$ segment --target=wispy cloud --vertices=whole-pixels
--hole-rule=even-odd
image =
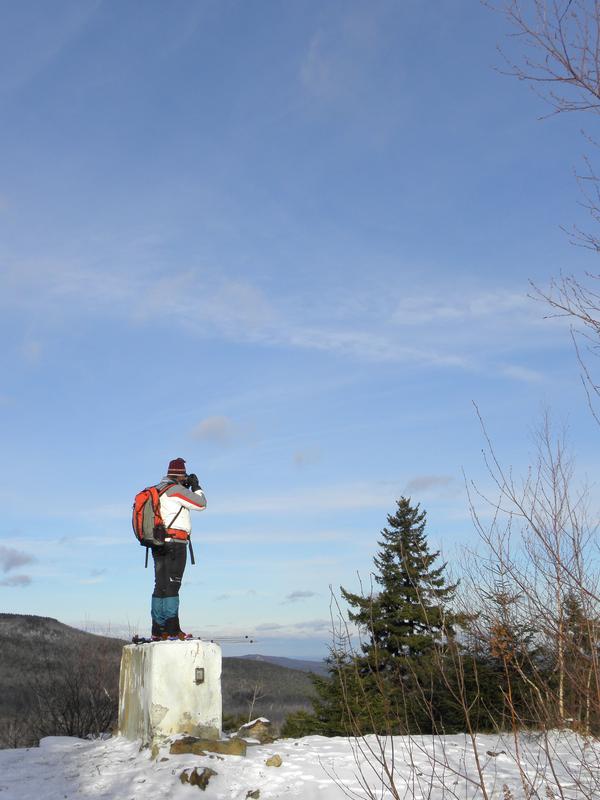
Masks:
[[[501,317],[525,317],[527,324],[532,324],[531,308],[532,304],[526,293],[499,288],[493,291],[479,291],[441,295],[427,294],[419,294],[402,297],[397,303],[392,315],[393,320],[397,325],[412,326],[425,326],[433,323],[472,320],[478,319],[495,320]]]
[[[278,637],[283,636],[294,638],[299,638],[324,637],[328,640],[331,634],[331,620],[323,618],[305,620],[294,622],[268,622],[257,625],[254,629],[254,634],[263,638],[269,638],[273,635]]]
[[[30,585],[32,582],[32,578],[27,575],[15,575],[8,578],[4,579],[0,581],[0,586],[17,588],[15,587],[24,587]]]
[[[283,602],[285,604],[296,603],[300,601],[305,600],[317,596],[316,592],[304,590],[297,590],[288,594]]]
[[[538,383],[544,380],[544,376],[541,372],[525,367],[517,365],[499,365],[498,370],[500,375],[522,382],[529,383]]]
[[[321,453],[319,448],[314,447],[312,448],[305,448],[294,453],[293,458],[294,463],[297,467],[301,468],[318,463],[320,461]]]
[[[256,626],[255,629],[258,632],[264,632],[279,631],[285,628],[284,624],[278,623],[263,623]]]
[[[228,543],[267,543],[271,542],[282,543],[297,543],[299,535],[297,531],[283,531],[279,528],[270,530],[263,528],[259,530],[245,530],[238,532],[215,532],[203,526],[202,533],[202,542],[223,544]],[[306,543],[344,540],[348,535],[347,530],[312,530],[302,531],[302,541]],[[207,519],[206,524],[210,524]]]
[[[230,444],[234,438],[236,431],[236,427],[234,423],[230,418],[223,416],[212,416],[203,420],[193,429],[192,434],[193,438],[213,444],[225,445]]]
[[[36,560],[33,556],[27,553],[10,547],[0,546],[0,567],[4,573],[6,573],[18,567],[32,563]]]
[[[444,489],[453,484],[454,480],[452,476],[446,475],[422,475],[414,478],[409,481],[406,486],[406,494],[417,493],[422,493],[437,489]]]
[[[164,274],[133,269],[114,271],[78,265],[34,264],[10,264],[0,272],[0,306],[34,315],[50,324],[61,325],[70,314],[117,315],[138,325],[161,319],[197,337],[217,337],[233,342],[318,351],[365,362],[410,364],[418,366],[492,373],[509,380],[528,381],[539,379],[538,373],[519,360],[518,354],[534,347],[547,347],[552,331],[563,334],[543,319],[538,306],[527,298],[527,287],[517,290],[504,287],[458,291],[442,286],[435,294],[416,291],[408,295],[400,281],[396,287],[393,280],[382,297],[381,287],[354,287],[362,299],[359,305],[349,287],[347,297],[321,292],[318,304],[301,294],[270,293],[250,282],[199,268]],[[199,422],[192,435],[204,440],[224,444],[241,432],[229,417],[215,416]]]
[[[314,32],[309,40],[299,74],[301,85],[310,96],[329,101],[351,99],[366,86],[366,75],[368,63],[376,52],[379,39],[378,16],[371,14],[361,13],[354,9],[350,12],[333,17]]]
[[[39,362],[42,355],[43,349],[41,341],[32,339],[27,339],[21,346],[21,353],[24,359],[31,364],[35,364]]]
[[[90,570],[89,577],[79,579],[78,582],[81,585],[95,585],[104,582],[104,577],[107,573],[107,568],[98,568]]]
[[[16,90],[31,80],[57,58],[66,46],[77,37],[101,4],[101,0],[89,0],[85,3],[77,2],[64,2],[49,15],[33,12],[34,7],[30,7],[30,12],[22,11],[25,16],[17,35],[4,37],[4,52],[0,56],[0,94]]]
[[[303,509],[309,512],[376,508],[388,508],[391,500],[401,495],[402,483],[379,482],[367,483],[356,482],[352,484],[334,484],[325,486],[305,487],[270,495],[234,496],[223,496],[216,498],[211,507],[213,514],[236,514],[241,513],[288,512],[290,508],[296,509],[296,513],[301,513]]]

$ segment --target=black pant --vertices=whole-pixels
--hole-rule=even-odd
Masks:
[[[164,545],[153,549],[153,556],[155,572],[155,584],[152,599],[151,613],[152,617],[152,635],[159,635],[165,632],[172,635],[177,635],[180,630],[179,615],[179,592],[186,563],[187,549],[187,543],[168,542]]]
[[[163,546],[153,548],[152,554],[154,562],[155,576],[154,597],[176,597],[179,593],[183,574],[185,569],[187,556],[187,542],[167,542]]]

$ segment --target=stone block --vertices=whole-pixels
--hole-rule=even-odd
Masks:
[[[131,740],[141,739],[142,745],[155,746],[176,735],[183,734],[213,740],[219,739],[222,723],[221,672],[222,665],[221,649],[217,644],[198,640],[160,642],[124,646],[121,661],[119,700],[119,733]]]
[[[225,755],[245,756],[247,751],[247,744],[243,739],[235,738],[217,741],[192,737],[184,737],[173,742],[170,747],[170,754],[189,754],[202,755],[208,752]]]

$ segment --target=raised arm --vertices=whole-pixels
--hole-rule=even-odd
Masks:
[[[206,506],[206,499],[202,489],[193,492],[184,487],[180,484],[175,484],[169,487],[165,493],[168,496],[178,500],[183,506],[191,510],[203,510]]]

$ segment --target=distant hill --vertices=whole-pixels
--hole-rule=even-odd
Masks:
[[[48,703],[63,691],[64,681],[86,688],[95,684],[116,708],[118,696],[118,676],[122,648],[128,641],[85,632],[64,624],[53,618],[30,615],[0,614],[0,674],[2,678],[2,691],[0,695],[0,746],[7,741],[4,730],[24,727],[39,703]],[[280,723],[291,711],[311,708],[310,699],[314,692],[309,676],[304,669],[293,669],[262,657],[246,658],[224,657],[222,681],[224,716],[264,716]],[[296,661],[289,658],[290,665]]]
[[[280,666],[301,671],[314,673],[318,675],[328,675],[328,670],[327,665],[323,660],[317,661],[302,659],[295,659],[283,657],[257,654],[248,654],[239,657],[244,659],[271,663]]]

